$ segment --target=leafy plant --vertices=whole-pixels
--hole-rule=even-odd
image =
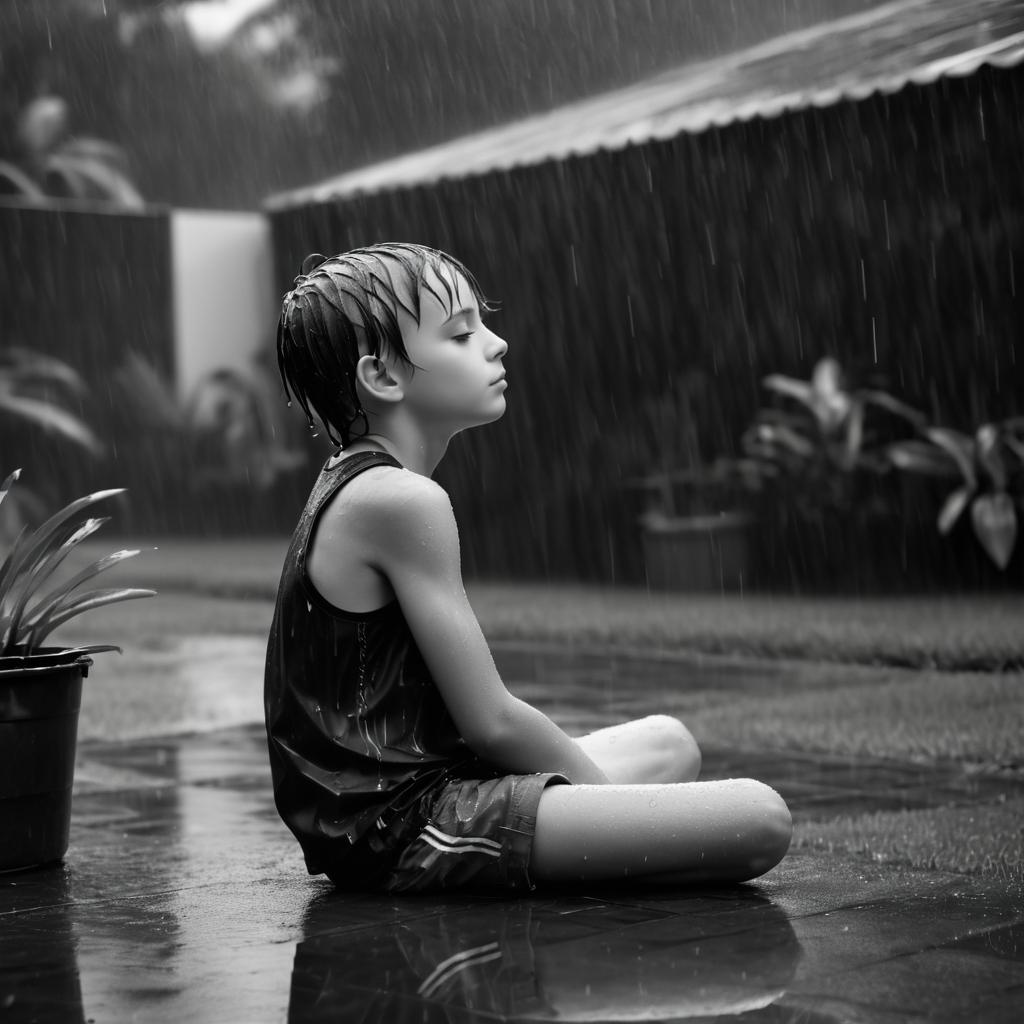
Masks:
[[[21,161],[0,160],[0,193],[14,194],[33,201],[51,197],[64,197],[82,200],[97,199],[116,203],[122,207],[141,208],[145,203],[127,174],[125,157],[120,148],[103,140],[87,137],[72,137],[69,133],[67,103],[59,96],[40,96],[31,101],[21,113],[18,126]]]
[[[23,527],[0,566],[0,656],[34,654],[54,629],[73,617],[95,608],[116,602],[152,596],[156,591],[131,588],[93,589],[80,594],[77,589],[100,573],[140,552],[126,550],[118,551],[94,562],[65,581],[56,584],[47,592],[44,587],[74,548],[101,527],[109,518],[89,518],[75,526],[71,521],[78,513],[98,502],[124,492],[122,488],[92,493],[69,504],[30,533]],[[0,504],[21,474],[17,469],[0,486]],[[111,645],[96,645],[80,648],[83,653],[120,649]]]
[[[742,438],[748,469],[753,468],[765,478],[784,478],[797,483],[802,491],[794,497],[810,505],[843,505],[849,502],[850,481],[856,472],[885,473],[890,466],[877,424],[868,416],[872,409],[890,414],[903,424],[916,428],[924,424],[924,415],[880,389],[844,387],[842,370],[836,360],[827,357],[817,362],[809,382],[774,373],[763,380],[765,388],[796,405],[762,409]]]
[[[15,345],[0,351],[0,421],[9,420],[53,436],[63,442],[69,442],[81,451],[93,457],[99,456],[103,450],[102,444],[87,424],[67,407],[85,394],[85,385],[80,375],[66,363],[56,358]],[[43,505],[41,497],[22,487],[9,498],[0,515],[0,540],[13,538],[29,515],[38,514]]]
[[[900,469],[929,476],[959,480],[959,485],[949,492],[942,504],[937,520],[939,532],[947,536],[968,507],[974,535],[989,557],[1001,571],[1007,567],[1016,544],[1018,525],[1016,507],[1024,490],[1024,417],[1013,417],[999,422],[982,424],[970,435],[945,427],[923,426],[920,437],[889,445],[887,454],[893,465]]]
[[[287,443],[288,428],[281,411],[283,404],[273,390],[269,376],[259,364],[247,369],[221,368],[205,376],[185,399],[178,398],[171,383],[147,360],[133,352],[114,373],[114,385],[125,404],[134,428],[150,435],[161,445],[170,448],[164,465],[182,467],[184,486],[202,486],[239,482],[265,489],[273,484],[282,473],[305,463],[305,453]]]
[[[14,345],[0,352],[0,412],[55,434],[94,455],[98,455],[103,448],[95,435],[80,418],[65,408],[65,403],[84,394],[84,384],[79,374],[64,361]]]

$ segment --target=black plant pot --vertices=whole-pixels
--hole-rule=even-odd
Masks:
[[[45,649],[31,656],[0,656],[0,871],[20,870],[60,861],[68,848],[72,789],[82,684],[92,660],[78,650]]]

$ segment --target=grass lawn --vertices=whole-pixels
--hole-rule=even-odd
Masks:
[[[685,651],[744,656],[960,670],[1001,671],[1024,668],[1023,594],[995,594],[846,597],[767,594],[729,595],[694,595],[564,583],[469,581],[466,587],[485,632],[493,640],[547,641],[590,648],[600,646],[664,652]],[[141,547],[144,552],[114,572],[122,585],[149,586],[168,593],[183,591],[227,598],[273,600],[287,542],[282,538],[229,541],[193,541],[174,538],[160,541],[95,541],[85,545],[81,559],[95,558],[118,547]]]

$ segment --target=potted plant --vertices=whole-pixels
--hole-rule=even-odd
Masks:
[[[77,524],[72,520],[86,508],[124,492],[117,488],[94,493],[75,500],[31,532],[23,527],[0,564],[0,872],[60,861],[68,846],[73,772],[82,681],[92,663],[91,653],[120,649],[109,644],[68,648],[46,644],[53,630],[74,616],[110,603],[154,595],[155,591],[129,588],[95,589],[80,593],[79,588],[100,573],[139,553],[135,551],[117,551],[60,580],[54,575],[74,548],[106,522],[107,518],[89,518]],[[13,472],[0,487],[0,504],[18,478],[21,470]]]
[[[63,360],[11,343],[0,352],[0,425],[9,444],[15,447],[35,433],[57,439],[63,445],[73,445],[78,452],[93,458],[100,457],[104,446],[87,424],[71,410],[86,397],[86,387],[79,373]],[[16,535],[27,516],[37,514],[45,507],[43,495],[33,493],[22,487],[9,498],[0,513],[0,540],[8,540]]]
[[[1015,548],[1018,531],[1017,505],[1024,501],[1024,417],[1011,417],[1001,421],[983,423],[970,435],[947,427],[923,426],[919,437],[891,444],[887,452],[892,464],[901,470],[956,482],[943,500],[937,519],[938,531],[947,537],[966,510],[970,509],[970,521],[975,538],[1000,572],[1007,568]]]
[[[783,558],[787,569],[803,581],[826,586],[850,582],[849,575],[866,571],[850,559],[850,537],[859,530],[877,541],[888,520],[899,521],[900,507],[887,487],[893,466],[886,446],[900,433],[919,429],[925,421],[922,414],[881,389],[848,386],[837,360],[823,357],[815,366],[809,381],[776,374],[764,378],[763,385],[779,399],[759,412],[742,438],[745,472],[759,493],[760,518],[766,537],[763,553],[767,560]],[[781,568],[773,565],[769,574],[777,576]]]
[[[675,377],[668,389],[638,405],[639,422],[628,424],[628,443],[642,461],[643,473],[627,480],[627,488],[640,497],[639,523],[646,583],[653,589],[697,591],[742,590],[750,581],[752,518],[747,508],[749,487],[744,462],[726,457],[711,458],[709,452],[728,432],[714,398],[713,382],[708,373],[692,368]],[[608,457],[623,465],[622,453],[612,450]]]
[[[115,431],[122,437],[117,462],[135,482],[135,506],[142,506],[148,524],[155,522],[163,529],[179,529],[183,523],[195,529],[217,527],[235,532],[244,528],[273,529],[278,502],[264,499],[300,482],[297,472],[307,461],[307,453],[292,435],[295,427],[279,394],[279,386],[263,362],[255,359],[249,366],[215,369],[200,379],[186,396],[178,396],[172,380],[144,357],[132,352],[112,373],[112,386],[121,419]],[[158,480],[153,480],[149,467],[155,459],[165,469]],[[253,504],[253,491],[265,498]]]

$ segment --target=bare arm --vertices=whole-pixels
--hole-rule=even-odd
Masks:
[[[501,679],[484,636],[467,597],[461,575],[458,531],[448,496],[435,482],[412,473],[397,471],[381,482],[372,559],[391,584],[418,646],[461,735],[472,750],[489,763],[511,773],[559,772],[575,783],[607,784],[607,777],[577,743],[543,713],[510,694]]]

